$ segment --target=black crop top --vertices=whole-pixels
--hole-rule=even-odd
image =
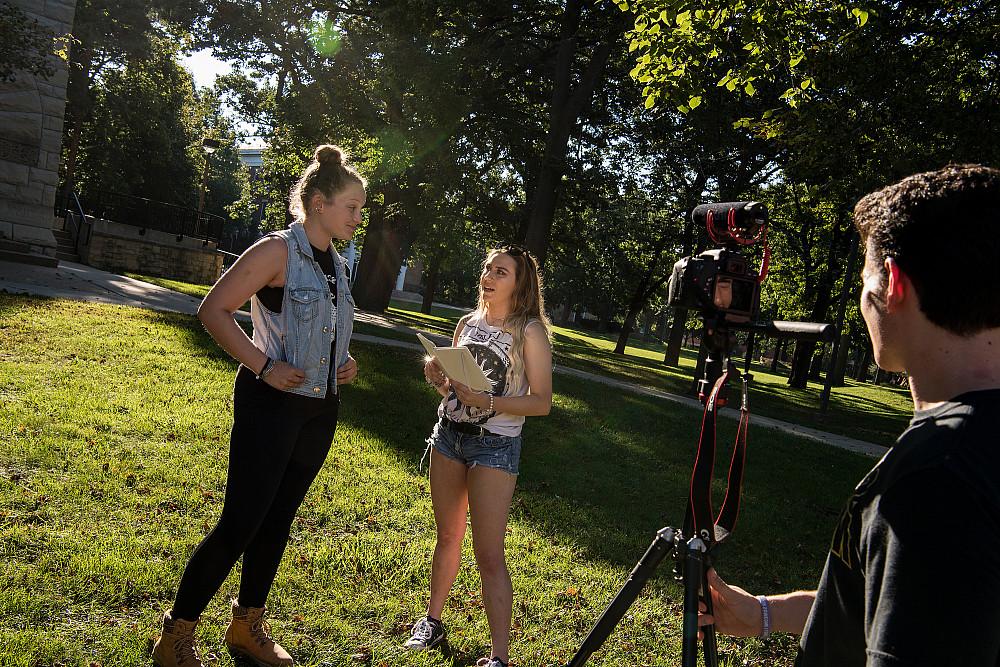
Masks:
[[[337,302],[336,275],[333,256],[329,248],[325,250],[310,245],[313,255],[326,276],[329,283],[333,303],[335,307]],[[277,287],[263,286],[256,294],[262,305],[275,314],[282,312],[282,304],[284,287]]]

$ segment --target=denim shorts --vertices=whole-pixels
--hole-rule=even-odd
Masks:
[[[450,459],[462,463],[471,469],[477,465],[500,470],[512,475],[518,475],[522,441],[522,436],[507,436],[489,433],[482,435],[472,435],[463,433],[443,425],[439,421],[428,439],[428,444],[440,453]]]

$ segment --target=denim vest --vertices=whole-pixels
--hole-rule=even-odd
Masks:
[[[270,234],[284,240],[287,246],[287,260],[281,313],[273,313],[264,306],[255,294],[250,298],[254,345],[266,355],[278,361],[284,361],[305,372],[305,381],[287,392],[324,399],[329,384],[336,393],[336,369],[348,361],[349,344],[353,329],[354,304],[347,277],[346,262],[331,245],[336,275],[337,295],[337,315],[335,331],[331,331],[331,295],[328,281],[319,264],[314,259],[302,222],[293,222],[289,228]],[[335,340],[335,364],[330,359],[331,343]]]

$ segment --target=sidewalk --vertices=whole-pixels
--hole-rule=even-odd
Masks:
[[[79,264],[61,262],[56,269],[0,261],[0,292],[80,300],[191,314],[196,314],[200,300],[165,288]],[[871,457],[879,457],[886,451],[886,447],[754,414],[752,421],[754,426],[777,430]],[[700,411],[704,408],[696,399],[678,395],[574,369],[557,366],[554,372],[604,384],[625,391],[659,398]],[[352,339],[364,342],[422,351],[420,344],[355,333]],[[392,323],[377,314],[357,312],[356,320],[403,332],[416,334],[416,329]],[[721,417],[735,419],[740,415],[736,410],[724,409],[718,413]],[[242,321],[249,321],[249,314],[242,311],[236,315]],[[433,337],[444,342],[444,337]]]

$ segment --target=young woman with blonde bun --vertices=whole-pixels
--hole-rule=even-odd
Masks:
[[[320,146],[290,196],[290,209],[296,218],[289,228],[269,234],[248,249],[212,288],[199,308],[198,317],[219,345],[241,364],[234,383],[234,410],[225,501],[218,523],[195,550],[185,568],[172,609],[164,614],[162,634],[153,647],[153,662],[160,667],[202,666],[194,647],[194,630],[200,616],[237,561],[243,557],[238,598],[232,601],[233,619],[224,636],[229,651],[258,665],[293,665],[292,655],[272,640],[264,615],[266,601],[286,545],[293,518],[328,454],[337,424],[340,387],[353,381],[359,369],[349,352],[354,306],[350,292],[345,260],[336,252],[332,242],[350,240],[361,221],[361,210],[366,201],[366,184],[339,147]],[[234,314],[249,298],[254,337],[248,337],[234,319]]]

